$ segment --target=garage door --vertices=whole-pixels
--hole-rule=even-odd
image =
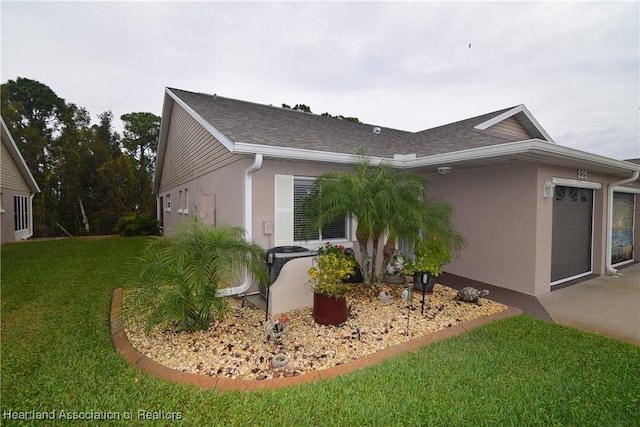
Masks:
[[[592,273],[592,229],[593,207],[593,190],[573,187],[556,186],[553,208],[552,243],[551,284],[554,285]]]

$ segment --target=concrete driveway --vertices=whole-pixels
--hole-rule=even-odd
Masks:
[[[640,346],[640,263],[619,270],[616,276],[606,275],[550,292],[537,298],[553,320],[557,323],[608,336]]]

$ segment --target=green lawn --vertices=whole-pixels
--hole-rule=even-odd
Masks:
[[[132,416],[132,420],[109,421],[106,425],[167,425],[171,422],[138,419],[140,409],[151,417],[178,411],[183,425],[298,426],[522,425],[621,426],[640,425],[640,347],[536,320],[524,315],[494,323],[457,338],[450,339],[339,378],[276,391],[242,392],[219,392],[166,383],[134,370],[114,350],[110,340],[109,313],[112,289],[126,285],[124,270],[144,246],[146,239],[110,237],[96,240],[73,239],[12,244],[2,247],[1,328],[1,387],[2,425],[95,425],[89,421],[60,419],[63,410],[71,418],[92,411],[121,417]],[[56,420],[40,422],[10,420],[9,416],[23,411],[55,412]]]

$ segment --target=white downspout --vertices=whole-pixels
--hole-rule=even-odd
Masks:
[[[29,201],[29,232],[26,238],[28,238],[32,237],[34,232],[33,229],[33,199],[35,195],[31,193]]]
[[[253,164],[245,170],[244,191],[244,221],[245,237],[247,241],[252,241],[252,236],[252,175],[262,167],[263,159],[263,155],[256,152]],[[245,280],[243,284],[235,287],[222,289],[217,292],[217,296],[225,296],[236,295],[247,291],[251,287],[252,281],[251,275],[247,272],[245,276]]]
[[[607,208],[606,240],[605,269],[607,274],[615,275],[618,271],[613,268],[611,263],[612,247],[612,237],[613,215],[613,195],[615,186],[623,185],[627,183],[635,181],[639,177],[640,173],[639,171],[635,171],[631,177],[608,185]]]

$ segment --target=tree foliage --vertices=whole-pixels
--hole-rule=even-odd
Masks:
[[[91,114],[85,109],[72,103],[68,103],[46,85],[34,80],[19,77],[1,85],[1,113],[41,191],[34,198],[34,235],[38,237],[60,235],[63,229],[74,234],[106,234],[112,232],[119,217],[137,211],[155,216],[155,199],[151,192],[152,187],[150,173],[158,142],[152,138],[159,134],[159,121],[145,122],[146,117],[158,117],[148,113],[132,113],[124,127],[129,143],[145,146],[142,161],[132,160],[123,155],[123,142],[120,136],[114,129],[113,114],[109,111],[98,114],[98,124],[91,125]]]
[[[436,199],[428,194],[424,180],[414,173],[407,171],[399,171],[384,163],[373,167],[367,158],[363,158],[354,171],[342,173],[329,173],[321,175],[317,181],[317,191],[306,202],[305,211],[318,230],[323,226],[346,216],[350,216],[357,221],[356,235],[361,254],[365,283],[371,283],[376,280],[376,270],[378,247],[381,237],[388,236],[388,244],[395,246],[396,239],[405,239],[414,242],[428,236],[436,236],[449,248],[459,248],[464,240],[456,231],[451,221],[452,208],[444,202]],[[372,249],[371,260],[368,255],[369,245]]]
[[[122,141],[125,149],[128,153],[138,161],[141,167],[148,170],[151,175],[153,172],[153,166],[158,144],[161,118],[153,113],[145,112],[137,112],[123,115],[120,117],[124,124],[124,137]]]

